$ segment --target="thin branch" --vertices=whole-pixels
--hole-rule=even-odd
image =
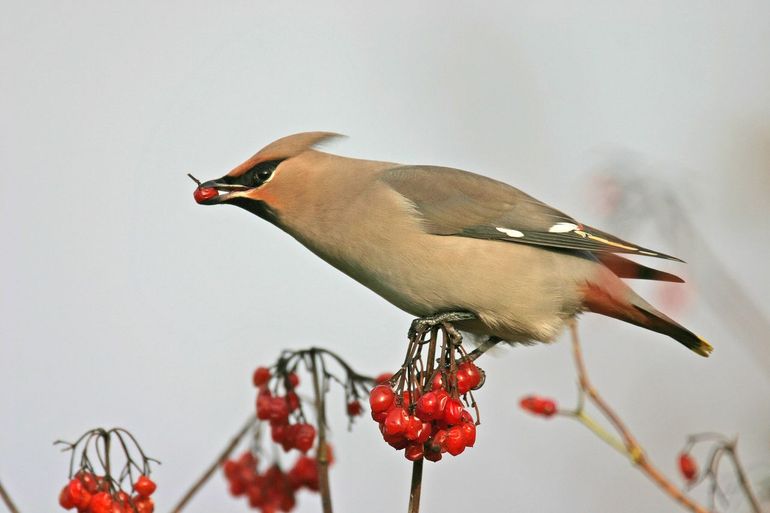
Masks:
[[[641,446],[621,419],[604,400],[590,382],[582,355],[576,323],[574,321],[569,324],[572,338],[573,354],[578,375],[580,386],[588,397],[608,420],[619,434],[626,448],[626,453],[641,471],[660,487],[663,491],[686,508],[696,513],[710,513],[708,509],[701,505],[685,494],[654,466],[649,461]]]
[[[325,388],[326,382],[322,391],[319,381],[319,375],[317,361],[318,356],[313,352],[310,358],[311,368],[315,398],[315,404],[317,416],[318,430],[318,446],[317,463],[319,475],[319,492],[321,496],[323,513],[332,513],[331,492],[330,492],[328,468],[329,464],[326,437],[325,393]]]
[[[725,445],[724,447],[732,462],[737,474],[739,484],[752,509],[753,513],[762,513],[759,501],[752,488],[748,480],[742,464],[736,452],[736,444],[737,440],[734,440],[730,443]]]
[[[0,484],[0,497],[8,509],[12,513],[19,513],[19,511],[12,500],[10,496],[1,483]]]
[[[218,456],[212,464],[206,469],[202,475],[188,490],[175,506],[171,513],[179,513],[193,497],[205,484],[217,470],[224,461],[228,459],[240,442],[257,422],[256,417],[252,414],[244,425],[231,440],[222,452]]]

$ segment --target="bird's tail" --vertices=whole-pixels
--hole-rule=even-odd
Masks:
[[[684,327],[655,308],[629,289],[626,289],[627,294],[623,294],[619,297],[598,286],[589,283],[585,290],[583,303],[587,310],[614,318],[667,335],[699,355],[706,357],[710,354],[713,348],[707,341]]]

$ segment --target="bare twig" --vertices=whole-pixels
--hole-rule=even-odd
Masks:
[[[666,493],[684,507],[696,513],[710,513],[708,509],[695,501],[685,494],[649,461],[641,446],[621,419],[604,400],[590,382],[583,358],[576,324],[574,321],[569,324],[572,337],[573,355],[581,388],[587,396],[607,419],[615,429],[622,440],[626,454],[636,466]],[[581,416],[575,415],[579,420]],[[611,444],[617,449],[617,445]]]
[[[218,456],[212,464],[207,468],[199,479],[193,484],[179,501],[173,509],[171,513],[179,513],[199,490],[203,487],[224,461],[227,460],[240,442],[257,422],[256,417],[252,414],[244,425],[231,440],[222,452]]]
[[[737,454],[736,449],[737,440],[734,440],[724,446],[724,447],[732,462],[737,475],[739,484],[744,494],[752,509],[753,513],[762,513],[759,501],[748,480],[742,464]]]
[[[12,500],[10,496],[1,483],[0,484],[0,497],[8,509],[12,513],[19,513],[19,511]]]
[[[319,476],[319,492],[321,496],[323,513],[332,513],[331,492],[330,492],[328,468],[329,464],[326,440],[325,389],[325,379],[323,391],[319,382],[319,376],[317,359],[318,357],[315,352],[310,356],[311,368],[315,398],[315,404],[317,416],[318,432],[318,448],[317,461]]]

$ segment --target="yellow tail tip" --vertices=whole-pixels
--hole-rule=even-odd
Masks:
[[[697,337],[700,343],[697,347],[693,348],[694,351],[701,356],[708,357],[713,350],[713,346],[707,341],[698,335]]]

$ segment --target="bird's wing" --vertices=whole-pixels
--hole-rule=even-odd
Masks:
[[[412,203],[429,233],[495,240],[601,253],[624,253],[651,256],[680,261],[680,259],[633,244],[581,223],[569,216],[504,183],[482,176],[456,169],[432,166],[399,166],[382,171],[381,180]]]

